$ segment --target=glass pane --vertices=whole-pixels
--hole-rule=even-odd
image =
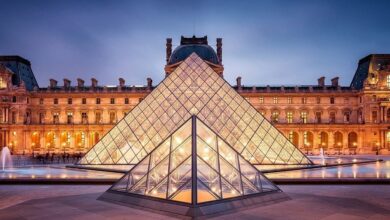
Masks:
[[[208,187],[209,190],[213,192],[217,197],[221,197],[220,180],[220,175],[213,169],[208,165],[205,163],[198,157],[197,160],[197,175],[198,181],[201,181],[204,185]],[[198,189],[199,191],[199,187],[198,185]]]
[[[191,137],[189,137],[184,143],[176,148],[171,154],[171,162],[170,166],[171,170],[173,170],[191,155],[192,151],[192,147]]]
[[[219,199],[219,198],[215,196],[216,195],[212,193],[209,188],[206,187],[202,182],[198,180],[197,183],[197,202],[200,203],[211,201],[213,201]]]
[[[169,182],[168,197],[169,197],[182,187],[185,184],[189,181],[191,180],[191,157],[189,157],[186,161],[174,170],[169,176]]]
[[[187,181],[189,182],[185,185],[179,190],[175,193],[171,199],[172,200],[188,203],[191,203],[192,201],[192,183],[191,181]]]

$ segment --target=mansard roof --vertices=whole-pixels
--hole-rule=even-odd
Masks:
[[[18,86],[23,82],[25,85],[27,90],[32,91],[35,87],[39,87],[33,72],[31,68],[31,64],[30,61],[19,56],[0,56],[0,63],[9,69],[14,73],[15,73],[12,77],[12,84],[16,86]]]

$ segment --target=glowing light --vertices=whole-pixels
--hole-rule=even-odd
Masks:
[[[351,161],[356,162],[357,162],[357,159],[354,159]]]
[[[157,194],[157,190],[153,190],[152,193],[153,194],[155,194],[153,195]]]
[[[172,187],[172,191],[176,192],[175,191],[178,189],[176,187]]]
[[[231,194],[235,195],[236,193],[236,191],[235,190],[231,190]]]
[[[204,147],[204,153],[208,153],[209,152],[209,148],[208,147]]]

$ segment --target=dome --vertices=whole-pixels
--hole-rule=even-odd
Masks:
[[[208,61],[215,64],[219,64],[219,61],[217,55],[212,47],[206,44],[188,44],[184,45],[181,45],[176,48],[172,53],[168,63],[169,65],[177,63],[184,60],[194,52],[201,58],[204,60]]]

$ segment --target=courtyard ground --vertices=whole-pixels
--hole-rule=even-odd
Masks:
[[[217,219],[325,219],[390,219],[390,185],[280,185],[281,189],[292,199],[267,206],[259,206],[234,213],[212,217]],[[96,200],[97,197],[107,189],[109,185],[0,185],[0,219],[92,219],[96,220],[103,219],[174,219],[165,215],[137,208],[132,208]]]

